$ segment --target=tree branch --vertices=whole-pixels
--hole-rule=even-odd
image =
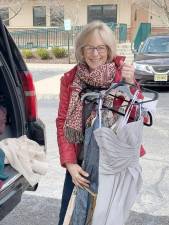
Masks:
[[[11,4],[10,2],[9,5],[9,7],[8,8],[15,14],[7,19],[2,20],[4,21],[10,21],[11,20],[19,14],[23,6],[25,0],[19,0],[21,1],[17,1],[17,3],[15,2]],[[18,2],[19,4],[19,8],[16,10],[15,11],[11,5],[10,7],[10,4],[13,5],[12,4],[16,5]]]
[[[162,3],[160,5],[160,2],[155,0],[151,0],[152,2],[160,8],[163,8]]]
[[[168,6],[166,0],[164,0],[164,10],[166,15],[168,19],[169,22],[169,11]]]

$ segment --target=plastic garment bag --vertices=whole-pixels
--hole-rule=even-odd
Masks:
[[[117,127],[111,128],[101,127],[101,103],[100,106],[99,116],[100,120],[100,127],[94,131],[95,138],[97,143],[99,147],[100,154],[99,163],[99,186],[97,198],[96,202],[96,206],[93,217],[92,225],[124,225],[128,217],[130,209],[135,201],[142,184],[141,169],[139,162],[139,158],[140,148],[142,140],[143,126],[143,119],[140,112],[140,116],[138,120],[133,122],[127,123],[129,115],[132,109],[132,105],[135,100],[134,98],[124,117],[117,123]]]

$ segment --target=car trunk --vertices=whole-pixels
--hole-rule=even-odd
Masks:
[[[0,141],[6,138],[9,138],[14,137],[12,138],[18,137],[24,134],[25,134],[25,112],[23,112],[24,107],[20,104],[23,104],[23,100],[22,102],[23,97],[22,95],[21,88],[17,86],[15,81],[10,70],[0,52],[0,105],[6,108],[7,114],[7,120],[6,124],[5,129],[1,135],[0,133]],[[9,177],[8,179],[3,182],[5,183],[9,183],[11,179],[16,179],[18,175],[17,176],[18,173],[9,165],[5,165],[5,171],[4,171]],[[4,184],[2,188],[0,189],[2,190],[7,186]]]
[[[7,110],[7,117],[5,129],[4,130],[4,126],[0,126],[0,142],[6,138],[16,138],[25,135],[30,139],[35,141],[41,145],[45,145],[45,128],[43,122],[37,118],[37,112],[36,95],[34,87],[32,75],[27,69],[27,67],[20,53],[8,31],[5,27],[0,19],[0,87],[0,105],[2,105],[0,109],[0,118],[1,120],[0,125],[3,125],[4,119],[4,115]],[[9,176],[4,182],[4,183],[0,189],[0,221],[12,210],[14,209],[16,205],[20,202],[21,198],[23,192],[29,188],[29,190],[36,190],[38,184],[37,184],[30,188],[30,186],[27,180],[8,164],[9,165],[5,165],[4,173]]]

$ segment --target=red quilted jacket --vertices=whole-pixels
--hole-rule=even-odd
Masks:
[[[64,74],[61,79],[60,92],[60,99],[58,112],[58,116],[56,120],[57,134],[57,138],[60,156],[60,161],[62,166],[65,166],[65,163],[75,163],[77,162],[78,150],[78,144],[73,144],[68,142],[64,136],[64,132],[63,129],[66,117],[70,99],[72,88],[71,86],[74,79],[75,73],[76,75],[77,66],[74,67],[74,68]],[[125,60],[125,57],[121,56],[117,56],[114,60],[115,64],[117,68],[115,76],[114,82],[119,82],[121,79],[120,62],[121,60]],[[143,146],[141,146],[140,153],[142,157],[145,153]],[[142,94],[138,97],[142,98]]]

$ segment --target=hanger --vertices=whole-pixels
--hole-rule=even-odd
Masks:
[[[107,91],[105,91],[105,95],[108,95],[112,89],[114,89],[121,92],[125,94],[127,94],[127,96],[131,99],[133,98],[133,94],[131,92],[129,87],[132,86],[136,87],[135,85],[131,84],[128,83],[122,80],[123,81],[121,81],[117,83],[113,83]]]
[[[100,94],[106,96],[110,93],[112,89],[115,89],[122,92],[122,93],[127,94],[127,95],[131,100],[133,97],[133,95],[130,90],[129,86],[133,86],[136,87],[135,85],[127,83],[128,82],[121,81],[117,83],[112,83],[112,84],[109,88],[108,90],[104,91],[104,89],[100,90],[102,89],[99,88],[98,92],[91,92],[84,94],[81,98],[82,102],[86,97],[90,96],[91,97],[97,98],[100,97]],[[93,87],[88,87],[90,88],[86,88],[81,91],[80,95],[81,97],[82,92],[87,90],[88,89],[93,89]],[[118,97],[111,94],[109,95],[112,96],[119,98]]]
[[[120,112],[113,108],[108,107],[103,105],[102,108],[103,109],[109,110],[123,116],[126,114],[121,112]],[[95,100],[94,98],[92,99],[87,99],[85,98],[89,96],[86,94],[87,95],[83,98],[83,102],[85,100],[88,102],[92,102],[97,105],[98,105],[98,101],[95,101],[99,99],[98,97],[97,99],[95,94]],[[148,110],[147,112],[149,116],[149,123],[147,123],[143,122],[144,125],[147,126],[152,126],[153,121],[152,119],[152,115]],[[129,118],[131,121],[135,121],[135,118],[134,118],[130,116]]]
[[[104,90],[96,92],[95,91],[86,93],[82,96],[81,96],[81,100],[83,101],[85,100],[89,102],[94,102],[94,104],[98,104],[98,101],[96,101],[100,98],[102,98],[108,95],[112,96],[116,98],[120,98],[122,96],[115,96],[112,94],[110,94],[111,90],[114,89],[115,89],[122,92],[122,93],[127,94],[127,95],[130,99],[129,101],[124,99],[122,100],[129,103],[132,99],[133,98],[133,94],[131,93],[130,88],[132,86],[137,88],[137,86],[133,84],[128,83],[123,80],[117,83],[113,83],[108,90]],[[152,90],[147,88],[143,88],[142,86],[141,90],[143,90],[153,94],[153,98],[148,100],[142,101],[137,101],[133,104],[136,105],[137,105],[153,101],[157,100],[159,95],[158,92]],[[125,115],[124,113],[120,112],[115,109],[103,106],[102,105],[102,109],[106,109],[116,113],[123,116]],[[152,116],[150,112],[148,110],[149,120],[149,124],[145,123],[143,124],[146,126],[151,126],[152,124]],[[132,121],[136,120],[130,116],[129,119],[131,119]],[[81,95],[81,93],[79,94]],[[90,98],[87,98],[88,97]]]
[[[154,101],[158,100],[159,96],[159,93],[151,89],[146,88],[142,87],[141,86],[141,90],[151,93],[154,95],[152,99],[147,100],[136,103],[137,104],[141,104]]]
[[[100,92],[87,92],[89,93],[85,93],[85,94],[81,96],[81,101],[84,101],[86,97],[91,97],[93,100],[96,99],[100,98]]]
[[[87,97],[90,96],[94,98],[92,99],[95,99],[102,96],[106,96],[108,95],[112,96],[116,98],[121,98],[121,96],[116,96],[110,93],[112,89],[115,89],[122,92],[122,93],[127,94],[127,95],[130,99],[131,100],[133,97],[133,95],[130,90],[130,87],[134,87],[136,88],[138,87],[134,84],[131,84],[122,80],[123,81],[121,81],[117,83],[113,83],[108,90],[105,91],[104,89],[96,92],[96,91],[85,93],[82,97],[81,95],[83,91],[85,91],[91,88],[87,88],[83,89],[79,95],[82,101]],[[142,87],[141,86],[141,90],[148,92],[153,94],[153,98],[148,100],[138,101],[137,101],[133,104],[141,104],[157,100],[159,97],[159,93],[151,89],[146,88]],[[131,101],[123,100],[129,102]],[[92,88],[93,90],[93,87]]]
[[[105,91],[105,96],[109,94],[109,95],[114,97],[116,98],[120,98],[120,96],[116,96],[112,94],[110,94],[111,90],[113,89],[118,90],[125,94],[127,94],[127,95],[130,99],[130,101],[133,97],[133,95],[130,90],[130,87],[134,87],[136,88],[138,87],[134,84],[131,84],[123,80],[117,83],[113,83],[107,91]],[[141,88],[140,90],[142,90],[153,94],[153,98],[148,100],[138,101],[137,101],[133,104],[137,104],[137,105],[153,101],[157,100],[159,97],[159,96],[158,92],[154,91],[154,90],[142,87]],[[126,100],[125,100],[123,101],[130,102]]]

